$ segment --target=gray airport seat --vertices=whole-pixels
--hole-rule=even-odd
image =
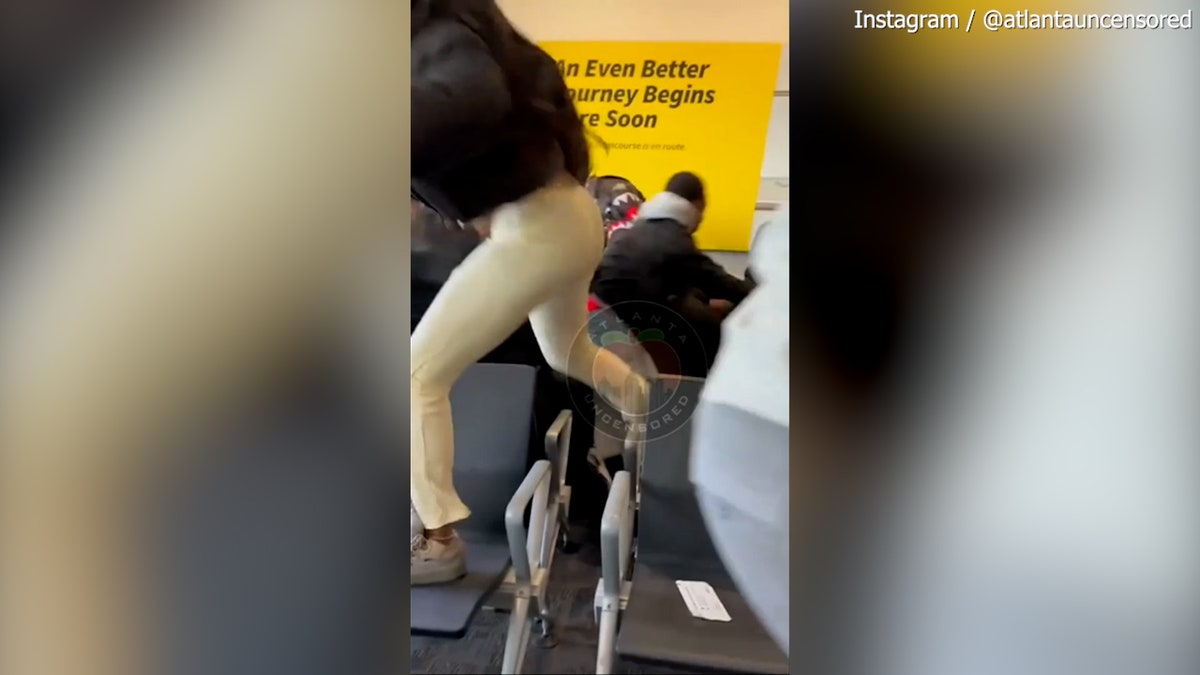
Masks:
[[[691,417],[683,417],[674,432],[647,435],[641,466],[639,503],[635,475],[619,471],[607,501],[601,531],[603,573],[595,600],[600,626],[597,673],[612,673],[618,655],[627,660],[686,669],[691,672],[752,673],[788,673],[788,659],[769,637],[732,581],[716,551],[701,514],[688,471],[691,439]],[[731,622],[711,622],[692,617],[676,586],[676,580],[703,581],[712,586],[731,618]],[[682,377],[672,395],[697,402],[704,380]],[[665,380],[658,380],[652,391],[652,402],[664,400]]]
[[[569,448],[571,413],[563,410],[546,436],[547,457],[526,471],[533,412],[535,368],[509,364],[476,364],[467,370],[452,389],[451,400],[455,434],[455,486],[473,514],[458,530],[468,546],[467,577],[453,583],[411,588],[411,634],[461,639],[481,606],[512,607],[501,672],[519,673],[533,625],[538,623],[544,644],[552,644],[552,628],[545,601],[547,584],[560,529],[561,515],[566,511],[570,495],[565,480]]]

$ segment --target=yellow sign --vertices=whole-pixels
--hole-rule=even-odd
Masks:
[[[711,250],[748,251],[774,90],[781,56],[781,45],[758,43],[564,42],[547,42],[540,45],[557,60],[586,128],[603,142],[593,145],[593,171],[598,175],[618,175],[630,180],[649,197],[661,191],[673,173],[691,170],[705,181],[708,204],[704,221],[696,236],[699,247]]]

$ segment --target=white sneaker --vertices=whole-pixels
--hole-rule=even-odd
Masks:
[[[410,582],[412,586],[429,585],[454,581],[466,575],[465,544],[457,535],[447,540],[432,540],[421,534],[412,538],[410,549]]]

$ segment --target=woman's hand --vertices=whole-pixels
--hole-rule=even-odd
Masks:
[[[728,300],[718,299],[712,299],[708,301],[709,307],[723,316],[728,315],[734,308],[734,304]]]

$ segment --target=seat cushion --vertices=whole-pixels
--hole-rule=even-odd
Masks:
[[[746,602],[725,573],[713,570],[688,569],[685,565],[652,565],[640,561],[635,567],[630,598],[622,619],[616,650],[625,659],[697,670],[727,673],[788,673],[788,659],[766,633]],[[705,621],[692,616],[675,584],[677,580],[704,581],[712,586],[731,618],[730,622]]]

